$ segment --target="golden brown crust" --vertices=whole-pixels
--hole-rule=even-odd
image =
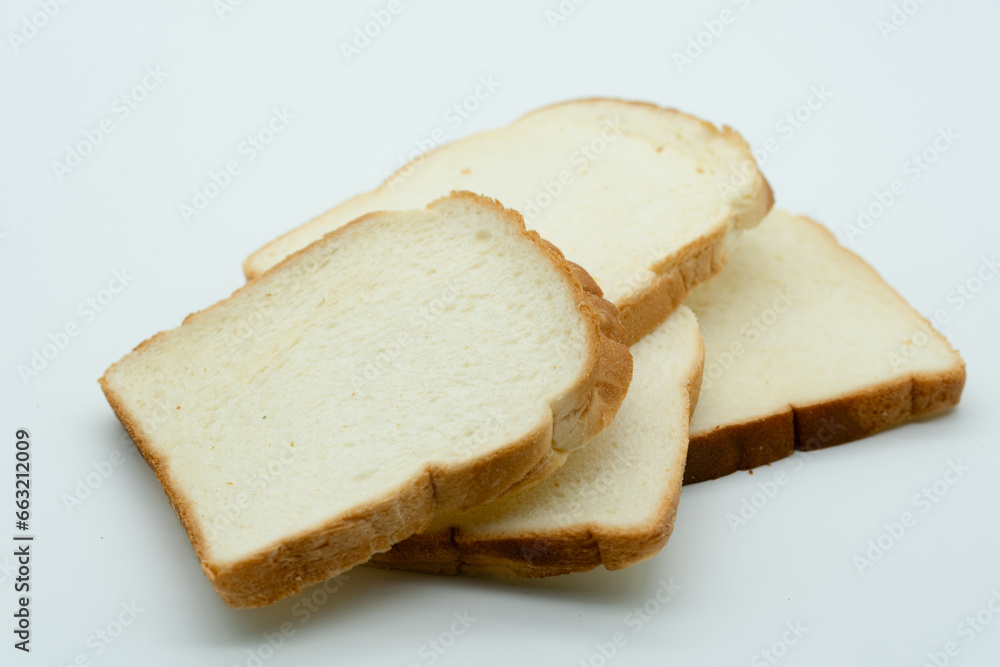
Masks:
[[[593,292],[594,280],[581,269],[570,265],[553,246],[542,241],[536,233],[526,231],[521,216],[492,200],[458,191],[451,198],[467,198],[500,212],[554,264],[561,273],[591,329],[589,358],[578,384],[553,407],[553,420],[487,457],[455,466],[436,466],[415,477],[405,488],[308,531],[286,538],[238,562],[214,562],[195,518],[195,509],[171,478],[168,465],[156,455],[147,437],[109,381],[107,372],[99,381],[109,403],[159,479],[170,502],[186,530],[205,573],[224,602],[232,607],[247,608],[269,604],[366,561],[371,555],[428,526],[435,511],[463,510],[492,500],[505,489],[550,463],[554,449],[576,447],[610,422],[623,399],[631,378],[631,356],[623,342],[624,331],[614,316],[616,309]],[[326,238],[341,234],[373,213],[328,234]],[[163,334],[158,334],[137,347],[139,351]],[[277,271],[292,258],[287,258],[267,272]],[[198,312],[187,318],[186,323],[200,316]]]
[[[619,304],[621,320],[626,330],[626,344],[630,345],[654,329],[672,313],[693,287],[717,274],[725,266],[726,254],[722,244],[725,234],[723,229],[717,234],[697,240],[657,267],[652,281],[640,291]],[[541,112],[562,106],[609,103],[640,107],[661,113],[684,117],[693,121],[733,146],[744,156],[740,169],[747,168],[746,176],[758,181],[758,195],[740,203],[733,202],[732,227],[739,228],[752,227],[764,218],[773,205],[774,199],[770,185],[758,169],[750,147],[742,137],[730,127],[725,126],[720,129],[708,122],[675,109],[661,107],[651,102],[634,101],[611,98],[586,98],[552,104],[530,112],[514,123]],[[256,260],[276,244],[295,232],[298,227],[280,236],[248,257],[242,266],[248,280],[257,277]],[[415,166],[415,162],[403,166],[374,190],[358,196],[365,197],[386,189],[395,178]],[[451,144],[443,144],[416,159],[422,162],[432,154]]]
[[[625,328],[627,345],[633,344],[654,330],[671,315],[695,286],[711,278],[723,269],[727,261],[727,254],[724,243],[725,233],[721,232],[703,240],[700,246],[690,249],[685,258],[672,264],[666,263],[655,272],[648,286],[633,298],[620,305],[621,322]]]
[[[747,470],[790,456],[795,449],[812,450],[854,441],[912,420],[928,416],[951,408],[958,404],[965,382],[965,364],[956,352],[956,366],[938,373],[915,373],[811,405],[789,406],[781,411],[752,421],[721,426],[711,431],[691,435],[684,484],[691,484],[724,476],[740,470]],[[839,245],[834,236],[821,224],[803,216],[798,216],[822,232],[828,242],[834,244],[845,257],[890,291],[899,302],[910,308],[905,299],[889,286],[873,268],[853,252]],[[947,340],[923,318],[924,327],[950,348]]]
[[[650,558],[662,549],[672,532],[682,480],[677,475],[664,494],[659,511],[645,526],[623,529],[588,523],[528,534],[508,534],[489,537],[464,537],[458,527],[415,535],[393,546],[390,551],[374,555],[368,564],[383,569],[398,569],[434,574],[488,574],[509,577],[546,577],[590,570],[602,564],[609,570],[621,569]],[[689,414],[693,414],[700,389],[704,362],[704,348],[701,344],[695,361],[689,369],[686,385]]]

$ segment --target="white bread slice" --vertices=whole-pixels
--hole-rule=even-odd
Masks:
[[[470,193],[456,193],[418,211],[373,213],[338,230],[279,264],[220,303],[188,317],[180,328],[155,335],[108,370],[100,382],[112,407],[159,478],[219,596],[232,607],[253,607],[271,603],[362,562],[429,524],[433,512],[468,508],[491,500],[542,466],[546,470],[609,423],[623,398],[631,375],[631,359],[612,305],[591,292],[593,281],[525,226],[517,213]]]
[[[965,367],[960,355],[861,258],[837,244],[835,237],[821,225],[806,218],[775,209],[759,227],[743,235],[731,252],[728,266],[718,277],[694,290],[686,302],[697,314],[706,348],[705,374],[700,401],[693,417],[685,483],[698,482],[768,463],[790,455],[794,449],[815,449],[855,440],[912,419],[950,408],[958,403],[965,380]]]
[[[539,484],[467,512],[437,518],[429,531],[396,544],[390,551],[374,556],[370,565],[442,574],[485,573],[507,576],[541,577],[589,570],[601,564],[611,570],[624,568],[653,556],[663,547],[671,533],[680,493],[688,438],[688,426],[702,376],[703,347],[694,315],[683,305],[653,332],[631,347],[636,367],[630,389],[613,424],[585,447],[572,453],[567,463]]]
[[[689,115],[650,104],[595,98],[558,104],[531,113],[505,128],[484,132],[436,149],[402,168],[376,190],[356,196],[261,248],[243,263],[249,279],[326,233],[372,210],[416,209],[456,188],[490,196],[523,214],[527,224],[587,269],[604,291],[605,297],[617,305],[631,344],[666,318],[693,286],[711,277],[725,265],[724,239],[729,231],[753,227],[765,216],[774,199],[743,138],[727,127],[721,130]]]

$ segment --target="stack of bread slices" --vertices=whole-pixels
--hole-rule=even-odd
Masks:
[[[867,266],[816,222],[772,208],[772,193],[741,136],[679,112],[643,103],[591,98],[547,107],[506,126],[441,147],[404,168],[376,190],[356,196],[261,248],[243,264],[249,282],[229,297],[144,342],[106,372],[100,383],[109,402],[162,484],[210,581],[226,604],[243,608],[267,605],[360,564],[439,573],[482,573],[535,577],[633,565],[658,553],[670,535],[682,485],[769,463],[795,451],[843,443],[957,404],[964,384],[964,363],[948,342]]]

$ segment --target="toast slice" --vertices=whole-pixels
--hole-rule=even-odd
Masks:
[[[692,420],[685,483],[693,483],[752,468],[789,456],[795,448],[810,450],[855,440],[901,423],[953,407],[959,402],[965,379],[964,361],[942,336],[858,256],[838,244],[834,236],[821,225],[806,218],[775,209],[759,227],[744,235],[731,251],[729,265],[718,277],[694,290],[686,302],[697,314],[706,346],[705,374],[700,401]]]
[[[389,551],[372,557],[371,566],[441,574],[486,573],[507,576],[538,577],[585,571],[603,564],[608,570],[620,569],[649,558],[663,547],[671,533],[680,493],[688,439],[688,426],[702,376],[703,347],[693,312],[682,306],[653,332],[631,347],[636,367],[631,387],[613,424],[584,448],[573,452],[566,464],[539,484],[468,512],[439,517],[428,531],[397,544]]]
[[[371,555],[428,526],[434,512],[464,509],[490,501],[540,467],[549,469],[609,423],[623,398],[631,375],[631,359],[613,305],[593,293],[593,281],[525,226],[519,214],[471,193],[455,193],[419,211],[373,213],[337,230],[292,256],[214,306],[189,316],[179,328],[155,335],[109,369],[100,382],[109,402],[160,480],[215,590],[230,607],[266,605],[369,559]]]
[[[728,127],[721,130],[692,116],[650,104],[606,99],[589,99],[558,104],[531,113],[505,128],[484,132],[438,148],[404,166],[376,190],[358,195],[259,249],[243,263],[247,278],[255,277],[280,260],[323,235],[370,211],[421,208],[428,202],[457,188],[487,195],[521,212],[527,224],[587,269],[601,287],[607,299],[618,305],[629,345],[661,323],[695,285],[715,275],[725,265],[725,238],[730,231],[753,227],[766,215],[774,199],[745,141]]]

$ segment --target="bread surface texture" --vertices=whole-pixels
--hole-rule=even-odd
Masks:
[[[445,574],[463,573],[529,577],[551,576],[589,570],[603,564],[608,570],[620,569],[649,558],[663,547],[671,533],[680,494],[688,439],[688,424],[697,399],[704,351],[693,312],[682,306],[653,332],[631,347],[635,366],[631,387],[613,424],[583,448],[573,452],[564,466],[538,484],[464,513],[439,516],[428,531],[397,544],[390,551],[373,556],[372,566]]]
[[[790,455],[796,448],[810,450],[855,440],[910,420],[956,406],[966,379],[963,359],[938,332],[858,256],[838,244],[834,236],[818,222],[776,209],[756,228],[743,235],[731,252],[728,266],[718,277],[694,290],[686,302],[697,314],[706,348],[705,373],[700,400],[692,420],[685,483],[694,483],[762,465]]]
[[[179,328],[155,335],[109,369],[100,382],[110,404],[155,472],[188,533],[204,571],[223,600],[232,607],[261,607],[345,570],[428,525],[434,512],[464,509],[487,502],[544,468],[547,473],[612,420],[631,379],[631,359],[614,306],[601,298],[593,280],[525,226],[517,213],[471,193],[454,193],[420,210],[372,213],[323,237],[208,309],[190,315]]]
[[[508,127],[483,132],[438,148],[404,166],[376,190],[356,196],[261,248],[246,260],[243,271],[252,279],[286,256],[370,210],[416,209],[456,188],[497,198],[502,204],[523,213],[527,226],[558,246],[568,258],[583,265],[601,287],[607,299],[618,305],[631,344],[666,318],[693,286],[716,274],[725,263],[727,234],[756,225],[772,206],[773,197],[744,140],[730,128],[719,129],[692,116],[651,104],[608,99],[586,99],[558,104],[530,113]]]

